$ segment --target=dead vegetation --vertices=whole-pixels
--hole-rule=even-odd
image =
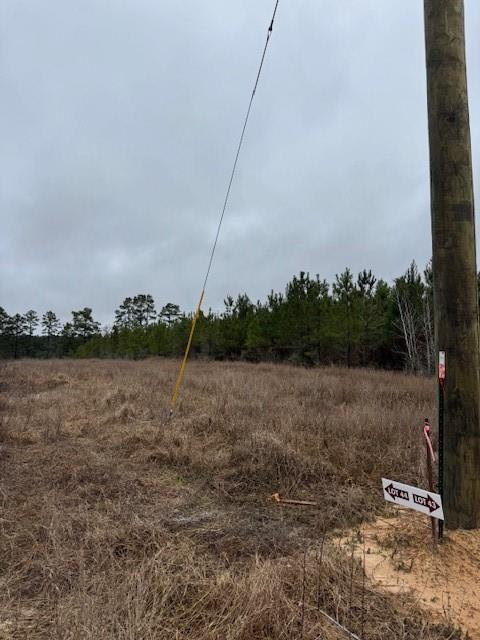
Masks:
[[[461,638],[450,626],[429,621],[408,595],[378,593],[365,579],[362,568],[336,541],[335,529],[354,526],[383,512],[379,480],[384,473],[414,483],[422,478],[422,418],[432,414],[433,383],[427,379],[372,371],[350,371],[333,368],[307,370],[284,366],[192,362],[179,408],[170,420],[167,407],[178,363],[161,360],[139,361],[24,361],[5,364],[0,372],[1,554],[0,638],[30,638],[144,640],[156,639],[201,640],[332,639],[341,637],[320,611],[325,611],[368,640],[424,640]],[[316,500],[317,508],[285,508],[267,500],[276,491],[289,496]]]

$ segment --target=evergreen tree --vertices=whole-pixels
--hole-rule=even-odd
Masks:
[[[0,357],[4,358],[10,357],[9,334],[9,328],[8,324],[9,316],[3,307],[0,307]]]
[[[0,335],[4,336],[8,334],[9,320],[9,316],[8,314],[3,307],[0,306]]]
[[[14,314],[16,315],[10,317],[7,322],[8,329],[8,333],[13,336],[14,352],[14,358],[16,359],[19,354],[19,343],[21,336],[25,335],[27,330],[27,322],[24,316],[18,313]]]
[[[61,333],[61,336],[68,339],[71,339],[75,337],[75,333],[74,328],[72,323],[68,322],[63,325]]]
[[[358,289],[350,269],[346,268],[344,272],[339,275],[337,273],[333,288],[333,299],[335,303],[335,324],[337,337],[341,346],[345,349],[347,368],[352,365],[353,350],[358,340],[358,317],[355,312],[358,300]]]
[[[318,360],[325,335],[327,322],[329,285],[325,280],[320,280],[319,275],[313,278],[307,273],[301,271],[298,277],[294,276],[291,282],[287,284],[283,304],[282,333],[292,350],[292,356],[294,360],[307,364],[312,364]]]
[[[246,294],[241,294],[235,299],[229,295],[224,301],[225,309],[221,316],[221,320],[218,324],[217,331],[217,347],[216,356],[222,358],[229,358],[240,357],[245,348],[249,322],[253,312],[254,306]]]
[[[72,311],[73,323],[72,321],[74,337],[80,337],[84,342],[100,332],[100,323],[95,321],[92,316],[92,309],[87,307],[86,307],[78,311]]]
[[[386,319],[381,305],[377,296],[376,277],[372,274],[371,270],[363,270],[358,274],[357,281],[357,302],[355,312],[358,316],[358,339],[359,363],[364,365],[371,361],[374,350],[379,347],[381,342]],[[385,284],[381,281],[381,288]]]
[[[179,305],[171,303],[166,303],[168,304],[164,305],[158,315],[159,319],[167,324],[169,327],[181,317],[181,313]]]
[[[132,329],[135,323],[135,317],[133,301],[132,297],[126,297],[123,302],[118,309],[115,310],[115,327],[122,329]]]
[[[33,335],[35,330],[39,323],[39,317],[35,310],[30,310],[25,314],[25,318],[27,329],[28,334],[31,338]]]
[[[39,323],[39,318],[37,313],[33,310],[29,310],[25,315],[25,319],[26,323],[27,331],[29,338],[28,351],[30,356],[34,355],[34,339],[33,335],[35,330]]]
[[[145,325],[147,327],[156,320],[157,314],[153,297],[149,294],[146,294],[145,299],[144,305]]]
[[[61,325],[61,324],[58,318],[54,312],[50,310],[44,313],[42,317],[42,333],[48,337],[57,336]]]
[[[57,316],[53,311],[49,310],[43,314],[41,323],[42,327],[42,332],[47,338],[47,354],[50,358],[52,351],[52,338],[58,335],[60,328],[61,324]]]
[[[147,327],[151,322],[155,320],[156,316],[155,306],[153,298],[150,294],[138,294],[133,299],[133,317],[135,326],[142,327]]]
[[[67,321],[63,326],[60,333],[61,347],[63,355],[72,355],[75,349],[77,342],[74,329],[73,324]]]

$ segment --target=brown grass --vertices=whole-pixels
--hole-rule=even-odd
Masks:
[[[433,414],[433,382],[427,379],[372,371],[350,371],[334,368],[307,370],[285,366],[192,362],[176,414],[169,420],[168,403],[178,364],[172,361],[151,360],[140,362],[108,361],[26,361],[4,364],[0,373],[1,555],[0,638],[116,639],[247,640],[274,638],[333,639],[339,635],[317,610],[319,606],[370,640],[461,638],[450,628],[428,623],[410,599],[377,593],[367,583],[363,594],[363,572],[334,541],[334,529],[350,527],[381,513],[384,507],[378,481],[383,474],[414,483],[423,479],[422,418]],[[267,500],[277,490],[291,497],[318,500],[319,508],[286,509]],[[324,534],[327,538],[321,563],[316,559]]]

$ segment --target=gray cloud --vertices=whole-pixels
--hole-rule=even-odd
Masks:
[[[0,257],[1,263],[0,302],[9,312],[53,308],[66,320],[71,310],[88,305],[102,322],[110,322],[115,308],[126,295],[150,291],[159,305],[172,300],[189,310],[195,306],[205,270],[236,145],[273,6],[271,0],[133,1],[86,0],[75,4],[57,0],[4,0],[0,9],[0,140]],[[220,308],[225,294],[246,291],[255,299],[283,285],[300,268],[330,279],[347,265],[357,270],[368,266],[387,280],[402,272],[413,257],[423,266],[430,256],[428,153],[422,3],[384,0],[303,0],[294,3],[282,1],[246,138],[207,293],[206,307]],[[475,71],[479,57],[480,4],[466,1],[472,131],[477,193],[480,137],[480,79]]]

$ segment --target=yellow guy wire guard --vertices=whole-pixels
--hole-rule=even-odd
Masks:
[[[253,101],[257,88],[273,26],[279,2],[279,0],[276,0],[272,18],[268,30],[265,44],[253,89],[244,121],[243,126],[227,188],[222,210],[206,273],[199,302],[195,313],[192,320],[192,324],[188,341],[180,368],[171,400],[171,414],[174,411],[183,380],[196,325],[199,317],[204,296],[207,282],[210,272],[217,244],[233,181],[251,109]]]
[[[197,321],[200,313],[205,291],[203,289],[193,318],[188,341],[177,378],[171,401],[171,413],[175,408],[178,395],[181,387],[185,372],[187,362],[192,342]]]

